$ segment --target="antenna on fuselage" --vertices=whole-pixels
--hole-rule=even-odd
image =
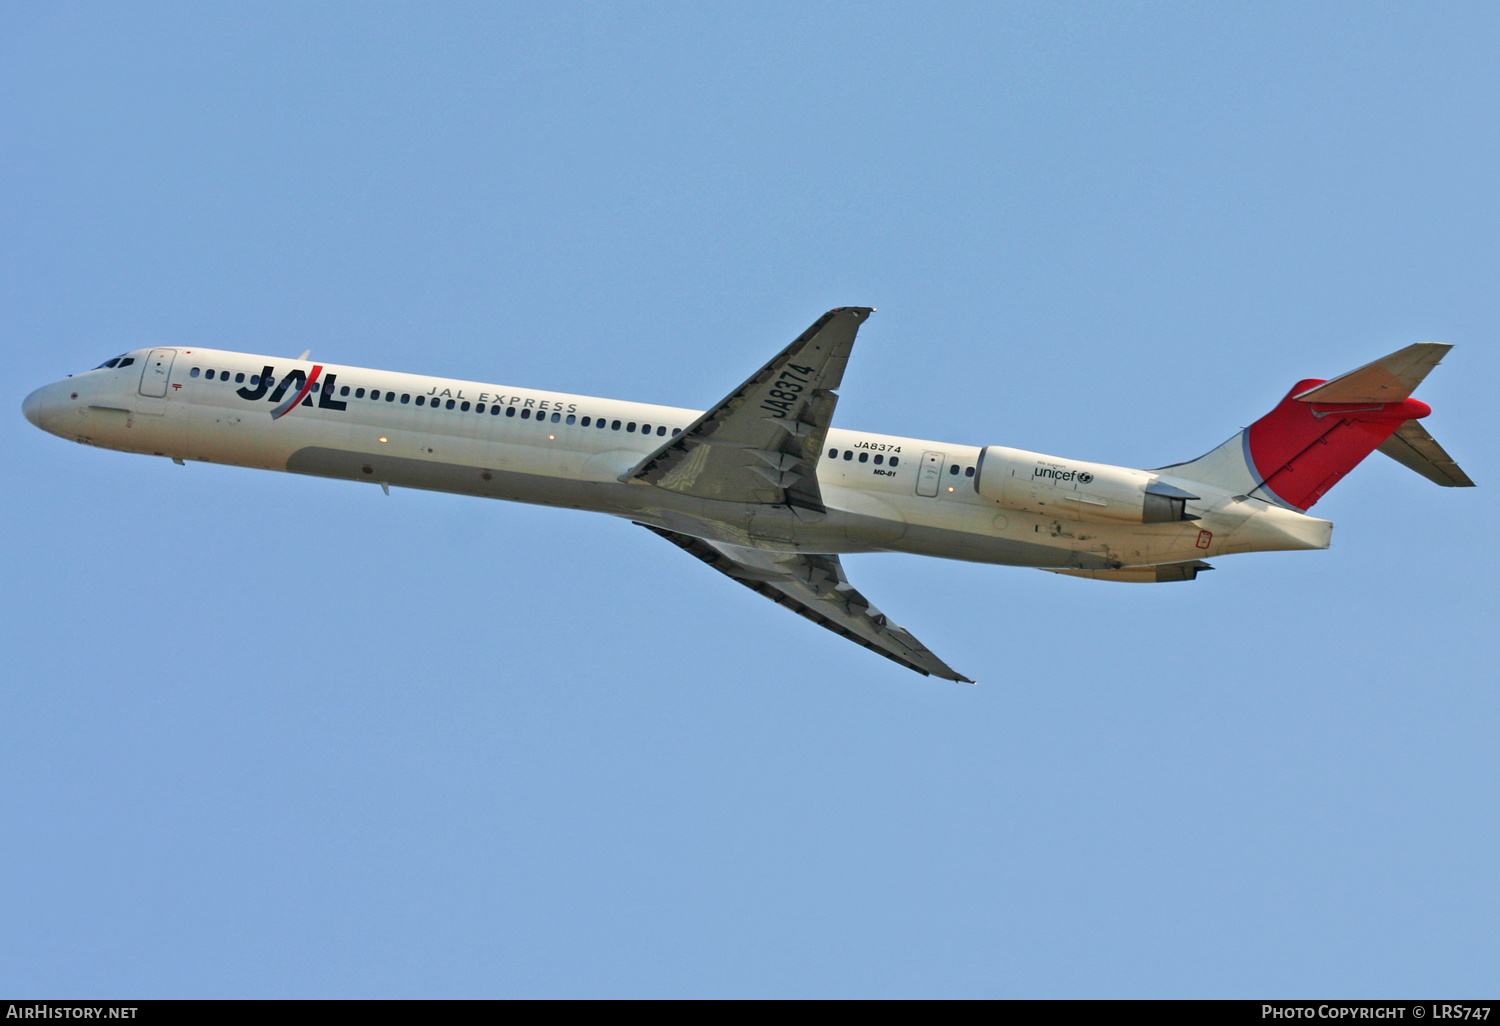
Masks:
[[[311,350],[307,348],[301,355],[298,359],[300,361],[308,361],[310,357]]]

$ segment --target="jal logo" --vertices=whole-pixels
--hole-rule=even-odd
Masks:
[[[265,399],[278,405],[271,412],[272,419],[279,419],[298,405],[313,406],[311,394],[322,378],[316,404],[319,408],[343,411],[347,408],[347,403],[334,398],[336,373],[322,377],[323,365],[314,365],[309,373],[295,368],[278,382],[275,377],[274,366],[266,365],[258,376],[252,377],[251,383],[235,391],[241,398],[252,401]]]
[[[1054,483],[1063,483],[1076,482],[1082,484],[1090,483],[1094,479],[1094,475],[1086,471],[1070,470],[1065,470],[1059,467],[1038,466],[1033,469],[1033,480],[1042,479],[1047,479]]]

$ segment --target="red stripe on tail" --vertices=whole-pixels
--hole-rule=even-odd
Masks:
[[[1262,480],[1262,487],[1287,504],[1306,511],[1406,421],[1427,416],[1432,411],[1425,403],[1412,399],[1386,404],[1336,405],[1301,402],[1294,397],[1324,382],[1320,379],[1309,379],[1299,382],[1275,408],[1247,429],[1247,446],[1255,474]]]

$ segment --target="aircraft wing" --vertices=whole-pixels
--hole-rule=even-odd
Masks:
[[[945,664],[904,629],[893,624],[847,581],[837,556],[768,551],[713,542],[642,524],[731,578],[829,630],[917,672],[964,683],[974,683]]]
[[[638,480],[669,490],[703,498],[746,503],[781,504],[824,513],[815,471],[837,401],[836,394],[858,329],[874,309],[850,306],[830,311],[732,393],[621,476],[620,481]]]

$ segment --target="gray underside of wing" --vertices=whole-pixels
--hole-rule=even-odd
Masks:
[[[893,624],[848,583],[837,556],[768,551],[721,544],[642,524],[731,578],[825,628],[917,672],[950,680],[974,683],[944,663],[903,628]]]
[[[832,391],[839,385],[859,327],[872,311],[868,308],[852,307],[831,310],[749,379],[682,432],[659,447],[619,479],[636,480],[695,497],[742,503],[783,504],[817,513],[825,512],[815,473],[838,396]]]

